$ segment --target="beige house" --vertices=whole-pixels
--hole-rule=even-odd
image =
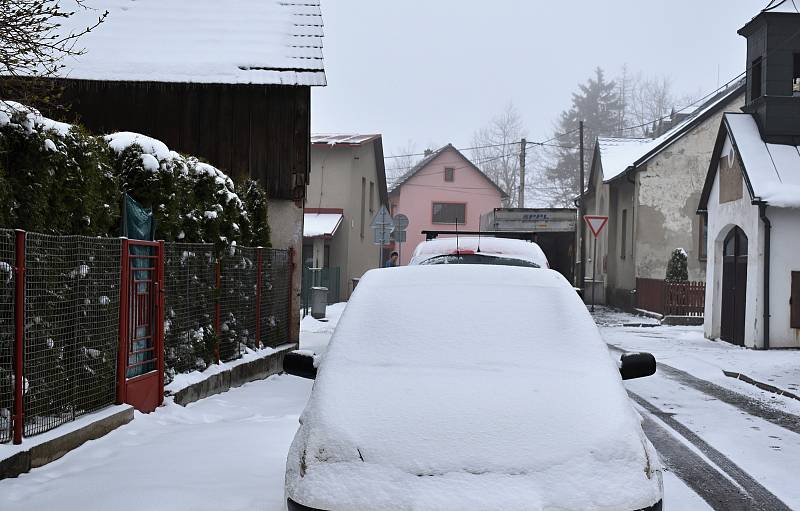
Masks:
[[[353,279],[358,279],[368,270],[379,267],[382,263],[382,248],[374,244],[371,221],[382,205],[388,204],[382,141],[381,135],[338,134],[334,135],[311,135],[311,175],[307,189],[304,216],[303,264],[306,275],[304,287],[321,284],[329,288],[329,302],[348,300],[353,288]]]
[[[594,238],[584,224],[582,238],[585,242],[587,261],[584,271],[587,290],[593,285],[599,300],[624,309],[643,308],[653,310],[653,306],[642,304],[649,299],[643,286],[665,280],[667,264],[673,250],[682,249],[687,253],[689,281],[704,281],[706,268],[706,231],[704,222],[695,214],[720,123],[724,112],[737,112],[744,104],[744,85],[740,81],[692,109],[676,113],[661,135],[655,138],[599,138],[595,145],[586,198],[586,214],[609,216],[608,224],[597,240],[597,260],[591,262]]]

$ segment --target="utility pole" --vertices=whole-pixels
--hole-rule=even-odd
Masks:
[[[585,240],[585,229],[583,223],[583,218],[585,214],[584,195],[584,120],[579,121],[579,131],[580,141],[579,145],[580,151],[579,186],[578,194],[579,200],[579,216],[577,224],[579,230],[580,256],[579,273],[576,277],[577,288],[584,289],[585,285],[585,267],[586,263]]]
[[[519,191],[518,208],[525,208],[525,176],[526,154],[526,150],[527,142],[525,138],[522,138],[520,145],[520,162],[519,185]]]

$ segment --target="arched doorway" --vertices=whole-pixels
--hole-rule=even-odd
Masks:
[[[742,229],[737,226],[733,228],[724,240],[723,249],[723,271],[722,294],[721,327],[721,338],[726,341],[743,346],[744,340],[747,280],[748,238]]]

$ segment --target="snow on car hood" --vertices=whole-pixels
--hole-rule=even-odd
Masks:
[[[660,498],[660,476],[657,458],[643,433],[620,380],[619,373],[584,305],[564,278],[554,271],[498,266],[444,265],[371,270],[363,277],[341,318],[322,363],[287,464],[287,489],[291,497],[307,506],[336,511],[376,509],[505,509],[634,510],[650,506]]]
[[[522,240],[488,237],[459,236],[459,237],[438,238],[420,243],[415,249],[409,264],[414,265],[419,264],[433,257],[455,253],[457,250],[474,252],[484,256],[505,257],[534,263],[542,268],[549,268],[548,259],[537,243]]]

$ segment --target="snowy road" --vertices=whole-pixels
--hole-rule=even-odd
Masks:
[[[798,408],[796,403],[726,377],[711,363],[723,357],[729,364],[734,357],[744,358],[737,362],[747,364],[746,356],[763,357],[761,353],[747,352],[697,338],[696,329],[668,327],[623,327],[618,325],[600,327],[615,359],[625,349],[654,351],[660,361],[658,373],[652,377],[625,383],[643,418],[645,430],[673,474],[682,479],[715,510],[781,510],[800,509],[800,488],[796,484],[794,475],[800,470],[800,420],[795,414]],[[665,360],[703,375],[712,382],[671,366]],[[757,373],[766,369],[756,361],[744,367]],[[681,343],[690,337],[697,348],[694,352]],[[624,317],[631,325],[636,322]]]
[[[286,454],[312,385],[310,381],[278,375],[181,408],[171,403],[151,416],[140,415],[130,424],[97,441],[91,442],[56,462],[17,479],[0,481],[0,511],[34,511],[54,509],[61,511],[113,510],[126,511],[283,510],[283,478]],[[771,407],[755,397],[736,394],[738,401],[713,395],[717,391],[662,367],[657,376],[625,383],[645,421],[644,426],[668,469],[665,475],[665,502],[667,509],[679,511],[800,509],[800,489],[795,480],[800,467],[800,435],[779,422],[790,417],[783,407]],[[303,325],[304,346],[323,350],[342,307],[334,308],[332,322],[322,323],[307,319]],[[603,327],[607,341],[622,346],[630,335],[643,342],[635,329]],[[672,335],[670,330],[658,330],[659,335]],[[777,419],[768,413],[775,410]]]

